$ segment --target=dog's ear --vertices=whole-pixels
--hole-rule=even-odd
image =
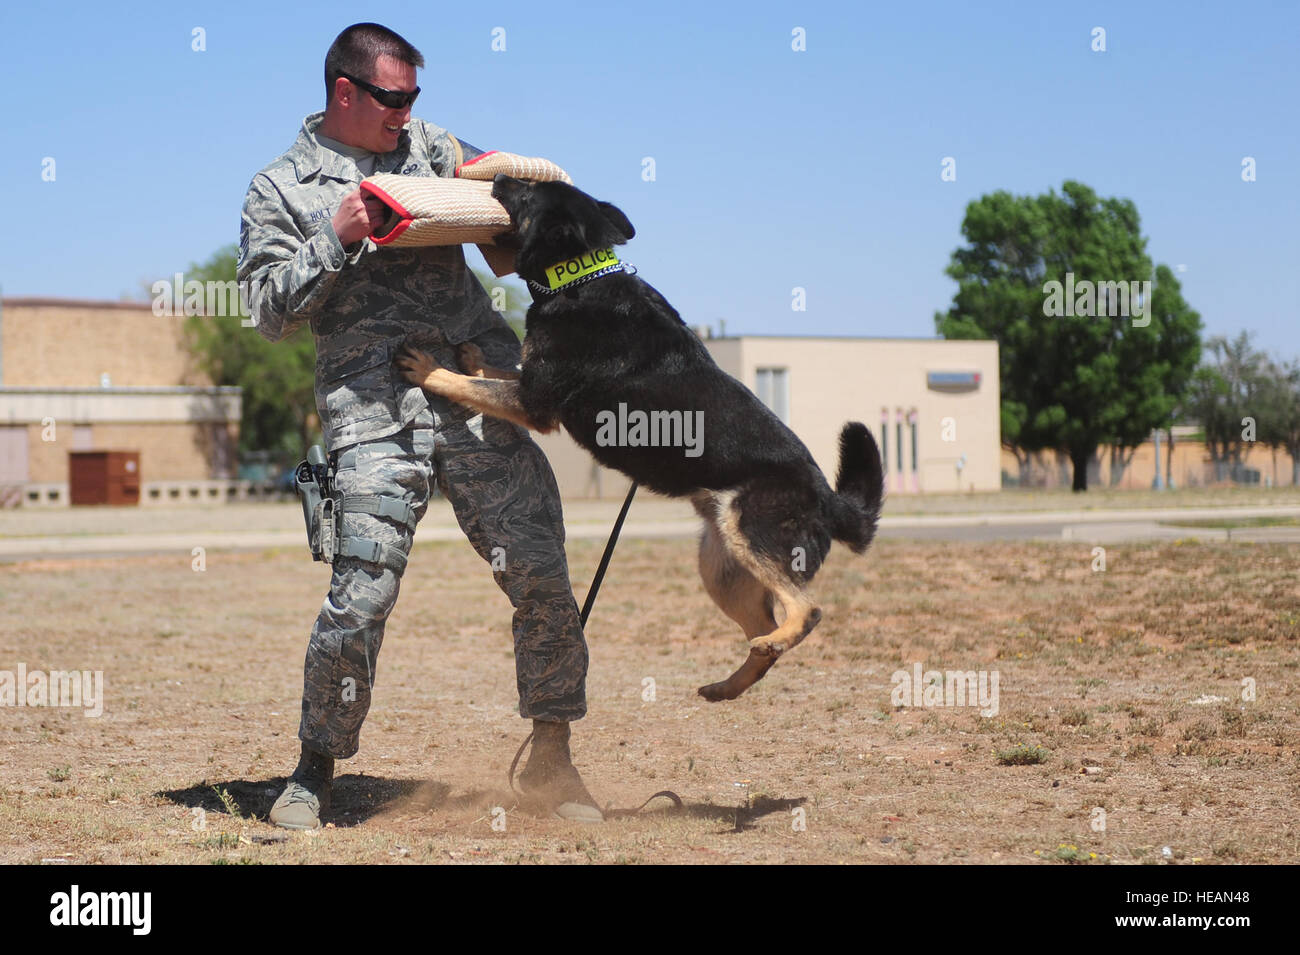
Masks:
[[[635,237],[635,229],[622,211],[609,202],[598,201],[598,206],[606,218],[623,236],[622,242],[630,240]]]

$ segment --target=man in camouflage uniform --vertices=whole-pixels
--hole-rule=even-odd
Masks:
[[[376,24],[358,24],[341,33],[326,58],[327,109],[307,117],[295,145],[253,178],[243,208],[238,271],[258,332],[274,343],[309,322],[317,350],[315,396],[339,491],[345,494],[339,555],[335,557],[329,594],[313,627],[305,663],[300,762],[271,813],[271,822],[290,828],[317,828],[328,807],[334,759],[353,757],[370,700],[386,619],[394,606],[416,525],[425,512],[432,481],[452,504],[458,522],[515,608],[513,623],[520,716],[534,719],[534,747],[519,782],[538,804],[567,818],[601,819],[568,754],[569,722],[584,717],[587,650],[568,575],[559,492],[548,461],[526,432],[507,421],[483,417],[405,383],[391,361],[404,342],[413,341],[453,367],[453,345],[472,340],[494,367],[519,367],[519,342],[465,263],[462,247],[380,248],[367,238],[381,214],[357,189],[362,177],[376,172],[451,177],[458,164],[481,153],[442,129],[409,116],[421,55],[398,35]]]

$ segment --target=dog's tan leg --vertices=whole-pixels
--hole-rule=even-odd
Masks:
[[[783,581],[772,580],[772,586],[785,611],[786,621],[768,635],[751,640],[751,652],[770,656],[774,659],[799,644],[820,622],[822,612],[805,592]],[[778,583],[786,583],[783,587]]]
[[[473,377],[518,381],[522,375],[519,371],[499,369],[486,364],[485,357],[481,349],[472,342],[465,342],[456,346],[457,362],[462,372]]]
[[[734,560],[723,543],[716,525],[708,520],[700,543],[699,558],[699,569],[706,590],[718,606],[743,629],[748,639],[754,639],[771,633],[778,625],[773,615],[774,603],[772,594],[747,570]]]
[[[782,654],[802,641],[821,619],[821,611],[801,594],[805,601],[782,605],[794,608],[787,609],[788,621],[767,634],[751,639],[749,655],[739,669],[725,680],[698,688],[697,692],[711,702],[736,699],[764,676]]]
[[[697,507],[706,519],[699,555],[700,572],[706,590],[722,610],[740,625],[749,639],[753,640],[772,633],[777,627],[772,593],[732,557],[722,538],[714,518],[717,512]],[[697,692],[711,702],[735,699],[764,676],[776,661],[778,656],[751,651],[744,664],[726,680],[700,687]]]
[[[457,373],[436,364],[432,356],[417,349],[408,347],[394,359],[406,380],[421,387],[427,392],[444,397],[490,416],[507,420],[530,430],[548,432],[557,429],[557,422],[533,420],[525,411],[519,399],[519,381],[472,377]]]
[[[490,416],[504,419],[531,430],[542,432],[555,431],[555,422],[541,422],[533,420],[525,411],[519,399],[519,383],[515,381],[487,378],[474,378],[439,368],[432,371],[422,386],[425,390],[442,396]]]
[[[697,693],[710,702],[717,702],[736,699],[765,675],[776,662],[777,657],[758,653],[751,650],[743,665],[725,680],[697,688]]]
[[[720,503],[717,514],[718,536],[730,556],[750,573],[765,590],[775,595],[784,612],[785,621],[768,633],[760,636],[751,636],[751,653],[776,658],[802,641],[821,619],[821,611],[807,594],[780,567],[771,565],[769,560],[757,554],[739,527],[739,515],[730,499]]]

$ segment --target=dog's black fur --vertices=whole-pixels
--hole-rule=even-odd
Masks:
[[[742,527],[781,550],[771,556],[788,565],[791,547],[804,546],[810,560],[804,580],[811,578],[834,537],[861,553],[871,542],[883,492],[879,449],[866,426],[850,422],[840,434],[841,468],[834,494],[802,441],[744,385],[718,368],[703,343],[659,292],[635,275],[616,273],[557,294],[539,294],[527,312],[526,353],[520,384],[521,404],[543,431],[559,423],[602,464],[626,474],[640,484],[667,496],[685,496],[701,489],[741,491]],[[501,175],[494,181],[493,196],[505,207],[518,231],[516,263],[520,275],[544,285],[546,267],[591,250],[626,243],[636,232],[622,211],[561,182],[528,183]],[[703,453],[697,458],[686,458],[679,449],[647,447],[602,447],[596,443],[598,412],[615,410],[621,401],[631,410],[703,411]]]
[[[833,491],[802,441],[741,383],[718,368],[702,342],[658,292],[634,274],[616,272],[552,294],[536,291],[528,315],[517,397],[529,427],[546,432],[562,425],[597,461],[664,495],[690,497],[707,524],[700,565],[709,592],[753,640],[777,626],[771,608],[780,601],[791,629],[777,642],[754,651],[771,658],[754,664],[748,676],[721,690],[723,683],[700,689],[710,699],[732,698],[762,675],[780,653],[798,643],[821,616],[801,592],[823,563],[833,538],[861,553],[873,538],[883,496],[883,473],[878,448],[867,427],[851,421],[840,433],[840,471]],[[492,193],[508,212],[516,230],[504,241],[515,247],[518,274],[545,287],[547,267],[593,250],[621,244],[635,236],[633,227],[621,210],[560,182],[531,183],[497,175]],[[616,412],[621,402],[631,411],[703,412],[702,454],[690,458],[681,447],[604,446],[597,441],[599,414]],[[797,603],[809,617],[801,627],[789,621]],[[493,413],[489,401],[479,409]]]

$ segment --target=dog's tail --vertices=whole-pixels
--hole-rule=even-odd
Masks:
[[[869,429],[860,422],[848,422],[840,433],[840,461],[835,490],[829,506],[833,538],[847,544],[856,554],[865,551],[874,538],[884,496],[884,470],[878,446]]]

